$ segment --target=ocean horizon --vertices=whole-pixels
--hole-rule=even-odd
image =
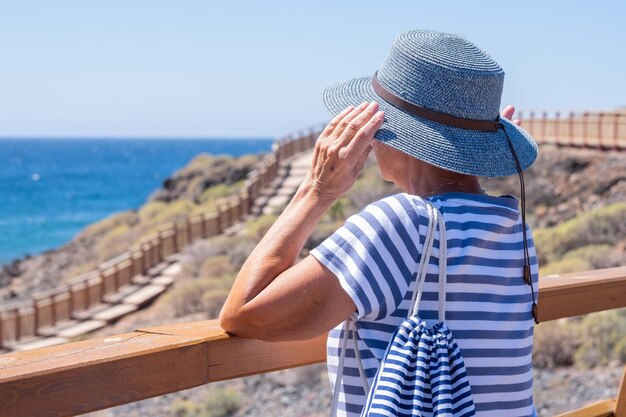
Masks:
[[[151,193],[162,186],[163,181],[200,153],[221,154],[236,156],[269,152],[274,139],[268,138],[59,138],[54,137],[36,138],[0,138],[0,193],[2,200],[0,207],[0,265],[28,255],[35,255],[67,243],[83,228],[116,212],[138,208],[144,203]]]

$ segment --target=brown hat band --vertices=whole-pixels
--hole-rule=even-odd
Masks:
[[[498,130],[500,121],[499,117],[493,121],[488,121],[469,119],[459,117],[439,112],[411,103],[396,95],[384,87],[377,79],[377,73],[375,73],[372,79],[372,86],[374,91],[385,100],[395,107],[402,110],[420,117],[439,123],[454,127],[471,130],[494,132]]]

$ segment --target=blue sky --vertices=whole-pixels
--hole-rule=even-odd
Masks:
[[[503,105],[514,102],[520,109],[555,110],[610,109],[626,105],[626,1],[549,1],[508,2],[504,1],[318,1],[314,2],[262,1],[34,1],[22,0],[0,4],[0,137],[275,137],[328,119],[321,103],[321,92],[328,84],[373,73],[383,60],[395,36],[404,29],[425,28],[461,34],[490,53],[506,71]]]

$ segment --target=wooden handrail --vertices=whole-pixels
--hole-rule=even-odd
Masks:
[[[69,284],[44,293],[38,293],[29,300],[0,306],[0,348],[10,348],[20,341],[38,336],[44,328],[54,326],[57,321],[53,314],[59,306],[67,311],[67,316],[59,319],[77,319],[87,309],[98,303],[105,301],[105,296],[115,293],[133,277],[137,275],[147,275],[150,269],[166,259],[168,255],[182,251],[184,246],[198,239],[210,237],[222,232],[227,227],[243,219],[251,210],[251,203],[258,195],[260,191],[271,185],[278,173],[278,163],[314,146],[314,141],[309,134],[303,134],[286,140],[276,140],[272,145],[272,151],[265,156],[248,176],[245,187],[230,196],[220,199],[219,205],[223,210],[210,210],[200,214],[189,213],[181,222],[171,222],[160,227],[165,229],[144,238],[138,244],[127,251],[103,263],[95,270],[69,280]],[[51,299],[51,304],[44,310],[38,310],[38,298],[49,297],[61,292],[63,297]],[[100,277],[93,279],[94,274]]]
[[[546,321],[586,314],[593,312],[618,308],[626,306],[626,266],[612,268],[560,275],[553,275],[540,278],[539,286],[539,321]]]
[[[268,342],[232,337],[219,328],[215,320],[192,322],[151,327],[120,335],[103,337],[36,350],[0,355],[0,407],[5,417],[31,415],[62,416],[77,415],[218,381],[322,362],[326,359],[326,334],[310,340],[290,342]],[[626,307],[626,267],[608,269],[541,278],[539,288],[540,319],[545,321],[613,308]]]

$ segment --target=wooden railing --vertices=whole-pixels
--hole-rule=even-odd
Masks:
[[[324,337],[302,342],[270,343],[229,337],[211,321],[147,328],[123,335],[96,339],[27,352],[0,355],[0,409],[3,415],[74,415],[126,403],[215,381],[325,361]],[[195,240],[216,235],[249,213],[253,201],[276,177],[279,162],[313,146],[320,131],[312,131],[274,142],[272,151],[250,175],[245,187],[241,192],[222,201],[217,211],[189,216],[183,221],[168,224],[121,255],[101,265],[96,271],[83,275],[52,291],[38,294],[30,302],[10,306],[4,305],[0,310],[0,347],[38,334],[56,324],[76,317],[129,283],[134,276],[146,274],[149,269]],[[544,321],[626,306],[626,269],[616,268],[540,280],[540,319]],[[521,113],[522,126],[532,134],[540,144],[626,151],[626,114],[617,112],[568,114],[564,119],[558,111],[551,116],[545,111],[538,118],[532,111],[527,118]],[[626,403],[621,405],[626,415]],[[603,409],[612,405],[604,402]]]
[[[519,116],[522,127],[526,130],[541,144],[552,144],[557,146],[587,148],[606,150],[626,151],[626,109],[621,111],[605,112],[563,112],[559,111],[551,112],[546,111],[536,112],[520,112]]]
[[[267,342],[230,336],[220,329],[215,320],[209,320],[139,329],[130,333],[103,337],[26,352],[14,352],[0,356],[0,409],[3,417],[24,416],[68,416],[86,413],[218,381],[322,362],[326,359],[326,334],[310,340],[289,342]],[[608,269],[541,278],[539,288],[540,321],[546,321],[626,306],[626,267]],[[616,404],[616,400],[608,400],[595,407],[605,409],[621,407],[626,411],[626,403]]]
[[[37,293],[31,300],[5,304],[0,307],[0,348],[9,348],[17,342],[31,339],[36,336],[50,334],[55,326],[71,320],[85,321],[84,312],[97,305],[105,302],[106,297],[116,293],[125,286],[136,276],[146,275],[150,269],[171,255],[179,252],[187,245],[197,240],[217,235],[249,214],[255,200],[265,188],[269,186],[276,177],[280,162],[313,147],[320,130],[311,128],[307,132],[275,141],[270,152],[249,175],[244,188],[239,192],[221,200],[216,211],[188,215],[185,219],[163,225],[157,233],[149,236],[120,255],[100,265],[97,270],[70,279],[67,283],[49,291]]]
[[[39,293],[27,302],[10,303],[0,307],[0,348],[8,347],[21,340],[47,333],[57,324],[69,320],[82,319],[84,311],[103,301],[109,295],[115,293],[130,282],[134,276],[146,274],[148,270],[172,254],[180,252],[184,246],[198,239],[214,236],[249,214],[252,204],[259,195],[276,177],[280,161],[313,147],[320,130],[316,128],[277,141],[272,145],[272,150],[249,176],[245,188],[240,192],[221,201],[216,211],[190,215],[183,220],[163,225],[158,232],[148,237],[113,259],[104,263],[96,270],[71,279],[68,283],[51,290]],[[531,112],[518,114],[523,127],[531,133],[539,143],[570,147],[583,147],[607,150],[626,151],[626,112],[598,112],[568,113],[566,117],[562,117],[563,112],[545,112]]]

